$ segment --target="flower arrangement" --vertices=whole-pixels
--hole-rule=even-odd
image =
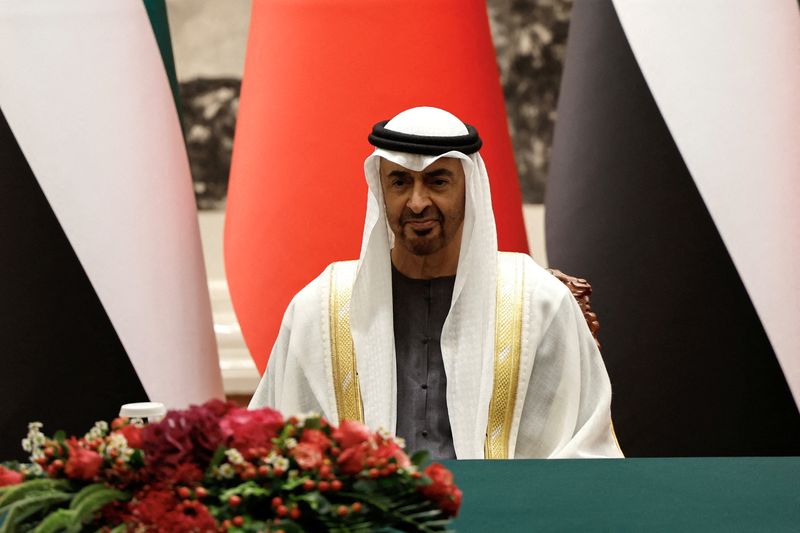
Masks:
[[[317,531],[362,532],[388,529],[407,531],[444,531],[460,507],[461,492],[454,484],[451,472],[436,462],[422,469],[425,453],[405,454],[402,441],[382,431],[372,432],[362,424],[346,420],[337,428],[318,415],[294,416],[287,419],[271,408],[250,411],[215,399],[202,405],[169,412],[161,422],[147,424],[123,418],[96,424],[84,437],[68,437],[61,432],[45,437],[40,423],[31,423],[23,445],[32,462],[0,464],[0,532],[29,531],[44,533],[59,531],[154,532],[282,532]]]

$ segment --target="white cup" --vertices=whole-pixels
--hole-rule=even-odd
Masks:
[[[131,403],[122,405],[120,409],[119,416],[128,418],[134,420],[141,420],[149,423],[161,421],[167,413],[164,404],[157,402],[140,402],[138,403]]]

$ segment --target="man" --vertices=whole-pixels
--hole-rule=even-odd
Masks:
[[[252,399],[251,407],[269,405],[288,413],[319,411],[333,421],[349,418],[392,430],[405,439],[409,450],[428,449],[438,458],[589,457],[621,457],[613,435],[610,416],[610,385],[600,354],[570,290],[525,255],[498,253],[488,176],[478,151],[482,143],[476,130],[444,110],[423,107],[406,110],[389,121],[377,123],[368,139],[376,148],[363,165],[370,190],[360,260],[332,264],[294,298],[285,315],[263,379]]]

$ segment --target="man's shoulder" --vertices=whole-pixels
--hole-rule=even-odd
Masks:
[[[557,277],[534,261],[531,256],[525,253],[509,252],[498,252],[498,261],[513,259],[519,260],[523,266],[524,270],[524,283],[526,291],[535,293],[537,299],[550,299],[560,301],[565,295],[569,294],[569,289]]]
[[[327,295],[330,287],[331,275],[333,271],[339,272],[348,271],[354,273],[358,262],[357,260],[349,260],[345,261],[337,261],[329,264],[313,279],[300,290],[296,294],[292,301],[292,305],[296,305],[317,304],[321,295]]]

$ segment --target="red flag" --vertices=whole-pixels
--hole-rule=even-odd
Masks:
[[[503,250],[528,252],[519,187],[484,0],[346,0],[319,2],[294,2],[263,0],[254,2],[229,189],[225,235],[226,270],[233,304],[247,344],[262,374],[285,309],[293,295],[333,261],[358,258],[364,221],[367,189],[363,174],[363,160],[373,149],[366,140],[373,124],[411,107],[427,105],[446,109],[477,128],[485,144],[481,151],[491,179],[499,245]]]

